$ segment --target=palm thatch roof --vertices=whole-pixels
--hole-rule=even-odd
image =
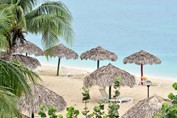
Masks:
[[[11,60],[18,61],[20,62],[29,68],[34,69],[38,67],[39,66],[41,66],[40,62],[35,58],[27,56],[26,56],[19,54],[16,54],[12,55],[12,56]]]
[[[64,98],[58,95],[54,92],[41,85],[37,84],[33,86],[32,91],[32,96],[27,97],[29,98],[24,97],[24,96],[20,98],[19,106],[20,110],[26,110],[30,112],[30,113],[33,112],[37,113],[39,111],[39,107],[41,104],[45,104],[47,107],[50,106],[55,106],[57,110],[57,111],[61,111],[61,110],[65,109],[66,105],[66,103],[64,99],[62,99]]]
[[[19,61],[20,62],[29,68],[34,69],[38,67],[39,66],[41,66],[40,62],[35,58],[27,56],[26,56],[19,54],[14,54],[3,52],[1,52],[0,58],[8,61],[12,60],[15,61]]]
[[[19,45],[20,46],[14,46],[16,47],[12,50],[17,53],[21,53],[34,54],[36,56],[40,56],[44,55],[44,53],[42,49],[41,49],[37,46],[31,42],[27,41],[24,41],[24,43]]]
[[[21,118],[30,118],[30,117],[23,114],[21,114]]]
[[[113,83],[113,79],[116,77],[120,77],[121,79],[120,84],[123,86],[128,86],[133,87],[135,84],[135,80],[134,76],[123,70],[119,69],[119,68],[114,66],[110,64],[106,65],[108,66],[104,66],[97,69],[92,73],[84,78],[84,82],[83,83],[85,87],[90,87],[94,85],[97,85],[105,87],[106,86],[111,86]]]
[[[170,101],[161,97],[157,96],[152,96],[152,97],[140,101],[127,111],[121,118],[152,118],[152,116],[153,116],[160,111],[161,108],[163,103],[170,103]]]
[[[118,57],[112,52],[105,49],[100,46],[97,47],[92,49],[81,54],[80,58],[82,59],[86,59],[87,61],[87,59],[96,60],[107,60],[116,61]]]
[[[155,56],[143,50],[140,51],[135,53],[129,56],[124,59],[124,64],[130,63],[134,63],[139,65],[144,64],[142,65],[149,64],[160,64],[161,62],[161,60]]]
[[[73,50],[66,47],[62,44],[60,44],[56,46],[46,50],[45,51],[46,54],[53,57],[57,57],[61,58],[65,57],[67,59],[73,59],[71,58],[76,59],[78,58],[78,54],[74,51]]]

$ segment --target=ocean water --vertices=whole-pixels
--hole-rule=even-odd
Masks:
[[[73,23],[74,37],[72,46],[67,45],[63,40],[59,41],[62,43],[76,51],[79,55],[83,52],[95,47],[100,46],[117,54],[118,58],[117,62],[105,61],[101,61],[100,66],[106,65],[111,62],[114,65],[131,73],[135,74],[140,73],[140,66],[133,64],[123,64],[123,59],[133,53],[143,50],[147,51],[155,55],[161,59],[162,63],[157,65],[144,65],[144,75],[148,77],[152,75],[173,78],[177,78],[177,13],[176,0],[110,0],[61,0],[68,8],[71,12],[73,17]],[[92,69],[92,70],[96,69],[96,62],[91,60],[70,60],[62,59],[61,66],[67,66],[81,68]],[[41,42],[41,36],[39,35],[28,34],[27,39],[42,47]],[[43,65],[44,64],[57,65],[57,58],[53,58],[47,61],[45,57],[37,57]]]

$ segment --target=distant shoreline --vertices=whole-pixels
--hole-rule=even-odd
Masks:
[[[149,75],[143,75],[148,78],[146,79],[150,79],[151,81],[151,79],[164,80],[169,80],[176,81],[177,79],[177,78],[173,77],[165,76],[154,75],[153,74]],[[96,69],[92,68],[85,68],[79,67],[65,66],[60,66],[63,67],[70,69],[79,70],[90,72],[90,73],[94,71]],[[43,64],[43,62],[41,66],[44,67],[52,67],[57,68],[57,63],[56,65],[52,64]],[[140,73],[132,73],[128,71],[129,73],[133,75],[137,78],[140,78]]]

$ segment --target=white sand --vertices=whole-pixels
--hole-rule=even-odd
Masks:
[[[39,70],[40,77],[42,78],[42,84],[48,88],[55,92],[64,98],[67,103],[68,106],[74,106],[76,109],[83,110],[84,106],[82,102],[82,98],[81,89],[83,85],[83,78],[89,73],[85,70],[74,69],[64,68],[64,66],[61,70],[61,75],[69,73],[69,74],[73,74],[76,76],[74,77],[70,77],[56,76],[56,67],[44,66],[42,66]],[[131,103],[122,103],[119,110],[119,114],[122,115],[130,108],[140,100],[145,99],[147,96],[147,87],[145,86],[137,85],[132,88],[126,87],[121,87],[120,90],[121,96],[128,96],[133,98],[133,102]],[[176,81],[165,79],[166,78],[159,79],[147,78],[152,81],[155,86],[151,86],[150,89],[150,96],[154,95],[158,95],[162,97],[167,98],[168,94],[171,92],[177,92],[170,86]],[[91,99],[89,103],[88,104],[89,109],[92,109],[96,104],[97,106],[98,99],[102,97],[99,91],[99,87],[97,86],[93,86],[95,87],[90,88],[90,93]],[[65,110],[61,112],[60,113],[64,115],[67,111]],[[83,118],[82,114],[81,116],[80,114],[79,118]],[[159,83],[161,83],[160,86],[159,85],[158,87]],[[108,87],[107,90],[108,92]]]

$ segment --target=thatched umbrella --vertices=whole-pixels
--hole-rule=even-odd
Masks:
[[[152,97],[140,101],[127,111],[121,118],[152,118],[152,116],[153,116],[159,112],[161,108],[163,103],[169,103],[171,102],[167,99],[161,98],[163,97],[156,96],[152,96]]]
[[[161,60],[155,56],[143,50],[140,51],[135,53],[125,58],[124,57],[123,63],[124,61],[124,64],[130,63],[134,63],[138,65],[141,65],[141,80],[142,82],[143,72],[143,65],[148,64],[152,65],[153,64],[160,64],[161,62]]]
[[[39,111],[39,107],[41,104],[45,104],[47,107],[51,106],[55,106],[57,110],[57,111],[61,111],[61,110],[65,109],[66,105],[66,103],[64,99],[62,99],[64,98],[58,95],[54,92],[41,85],[37,84],[33,86],[32,91],[32,96],[27,97],[29,98],[24,97],[24,96],[20,98],[19,106],[20,110],[26,110],[33,114],[38,112]]]
[[[2,54],[0,57],[0,58],[8,61],[12,60],[15,61],[19,61],[20,62],[29,68],[34,69],[38,67],[39,66],[41,66],[40,62],[35,58],[27,56],[26,56],[19,54],[13,54],[4,52],[0,53]]]
[[[26,57],[27,55],[28,54],[34,54],[36,56],[40,56],[44,55],[44,53],[42,49],[41,49],[37,46],[31,42],[29,41],[24,41],[24,43],[19,45],[20,46],[15,46],[15,48],[13,50],[14,52],[19,53],[26,53]]]
[[[96,60],[97,62],[97,68],[99,68],[99,61],[102,60],[107,60],[116,61],[118,57],[114,53],[109,51],[105,49],[100,46],[97,47],[92,49],[81,54],[80,58],[83,60],[84,59],[88,60],[86,59]]]
[[[45,53],[50,56],[57,57],[58,57],[58,63],[57,72],[57,76],[59,76],[59,71],[61,58],[65,57],[67,59],[77,59],[78,58],[78,54],[74,51],[66,47],[62,44],[60,44],[47,50],[45,50]]]
[[[97,69],[92,73],[84,78],[84,82],[83,83],[85,87],[90,87],[94,85],[98,85],[104,87],[109,86],[109,98],[111,98],[111,87],[113,83],[113,79],[117,77],[120,77],[121,78],[120,85],[123,86],[128,86],[132,87],[136,84],[134,76],[123,70],[119,69],[119,68],[114,66],[110,64],[106,65],[108,66],[104,66]]]

